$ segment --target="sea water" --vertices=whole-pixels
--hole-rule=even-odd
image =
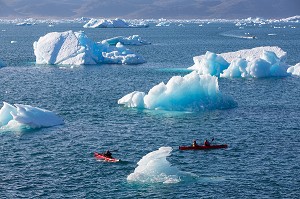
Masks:
[[[146,92],[161,81],[166,82],[174,75],[187,75],[190,71],[183,69],[193,65],[193,57],[209,51],[217,53],[233,51],[260,46],[278,46],[288,53],[287,64],[294,65],[300,61],[300,24],[267,24],[260,27],[251,25],[241,29],[232,23],[212,23],[201,26],[197,24],[171,25],[167,27],[157,27],[151,24],[149,28],[94,29],[84,29],[80,23],[61,23],[50,27],[46,24],[22,27],[11,24],[0,24],[0,39],[1,43],[0,58],[8,65],[0,69],[0,102],[25,104],[53,111],[63,119],[66,124],[55,127],[24,131],[2,130],[0,134],[0,198],[299,198],[300,194],[300,123],[300,113],[299,100],[300,78],[296,76],[281,78],[250,78],[227,79],[219,78],[220,91],[232,97],[239,104],[233,109],[190,112],[179,112],[132,109],[123,107],[117,104],[118,99],[135,90]],[[94,42],[117,36],[129,36],[137,34],[153,44],[144,46],[129,46],[130,49],[144,57],[147,63],[139,65],[50,66],[48,65],[36,66],[32,43],[48,32],[76,30],[83,30]],[[167,160],[180,171],[190,173],[192,177],[184,178],[175,183],[140,183],[128,182],[127,177],[137,168],[137,163],[143,156],[163,146],[173,147],[173,151]],[[205,151],[178,151],[178,145],[190,145],[193,139],[197,139],[200,144],[205,138],[214,139],[213,143],[228,144],[228,149]],[[112,155],[123,160],[118,163],[108,163],[96,161],[93,157],[93,151],[101,152],[108,149],[115,150]],[[240,35],[255,35],[256,39],[244,38]]]

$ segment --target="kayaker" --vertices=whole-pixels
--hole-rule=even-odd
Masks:
[[[204,142],[205,147],[206,146],[210,146],[210,144],[208,140],[206,139]]]
[[[112,154],[108,149],[103,155],[106,157],[111,158],[112,158]]]
[[[196,140],[193,140],[192,146],[194,147],[198,146],[198,143],[197,145]]]

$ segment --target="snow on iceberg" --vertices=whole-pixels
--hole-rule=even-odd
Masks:
[[[158,150],[151,152],[146,155],[137,163],[139,165],[135,168],[134,172],[129,175],[128,175],[127,179],[129,182],[152,183],[177,183],[181,181],[181,177],[182,173],[175,167],[171,166],[170,162],[166,159],[170,155],[172,151],[172,147],[160,147]]]
[[[143,40],[139,35],[131,35],[133,36],[125,37],[121,36],[115,37],[109,39],[103,40],[106,42],[111,45],[115,45],[120,42],[121,44],[126,45],[148,45],[152,43],[145,41],[147,40]]]
[[[198,111],[216,109],[223,109],[236,107],[236,102],[230,97],[222,94],[219,90],[218,82],[218,78],[214,76],[206,75],[200,75],[195,71],[191,72],[193,73],[188,74],[183,77],[179,76],[173,76],[166,85],[162,82],[150,89],[147,95],[143,92],[135,91],[126,95],[118,100],[118,104],[122,104],[126,107],[130,107],[150,109],[158,110],[179,111]]]
[[[300,63],[298,63],[294,66],[290,66],[287,70],[287,72],[293,74],[291,75],[295,75],[300,76]]]
[[[65,32],[53,32],[49,33],[42,37],[37,41],[34,42],[33,46],[37,64],[55,64],[78,65],[100,64],[103,63],[130,64],[138,64],[146,62],[142,57],[135,54],[121,44],[114,46],[110,46],[107,42],[97,43],[93,41],[86,36],[84,32],[79,32],[67,31]]]
[[[50,111],[34,107],[28,105],[16,104],[14,106],[9,104],[5,102],[3,102],[3,106],[0,110],[0,129],[23,128],[29,129],[28,128],[32,129],[45,127],[49,127],[57,125],[64,124],[64,121],[60,118],[54,113]]]
[[[91,20],[82,27],[87,28],[135,28],[140,27],[138,28],[148,27],[148,25],[146,24],[130,24],[121,19],[116,19],[110,20],[112,19],[96,19],[92,18],[94,19],[89,19]]]
[[[280,76],[288,76],[287,69],[287,64],[285,64],[286,57],[286,53],[278,47],[265,46],[267,47],[259,47],[251,49],[246,49],[234,52],[224,53],[220,54],[216,54],[208,51],[205,55],[194,57],[194,65],[187,69],[197,70],[201,74],[208,74],[220,77],[254,77],[258,78],[263,77]]]

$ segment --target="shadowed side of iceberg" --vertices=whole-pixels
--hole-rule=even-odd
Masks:
[[[0,110],[0,129],[20,129],[24,128],[29,129],[34,129],[38,128],[49,127],[64,124],[64,121],[54,113],[50,111],[43,109],[26,105],[19,104],[11,105],[5,102],[3,102],[3,106]]]
[[[156,110],[181,111],[188,111],[193,112],[198,111],[218,109],[225,109],[237,107],[237,103],[229,96],[222,94],[219,90],[218,82],[218,78],[214,76],[206,75],[200,75],[195,71],[182,77],[180,76],[175,76],[170,79],[167,84],[161,83],[155,86],[146,94],[143,92],[135,91],[126,95],[118,100],[118,104],[122,104],[126,107],[142,108]]]

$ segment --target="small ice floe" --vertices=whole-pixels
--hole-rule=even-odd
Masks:
[[[50,111],[43,109],[27,105],[17,104],[12,105],[5,102],[3,102],[3,106],[0,110],[0,129],[33,129],[45,127],[49,127],[64,124],[64,121],[54,113]]]

